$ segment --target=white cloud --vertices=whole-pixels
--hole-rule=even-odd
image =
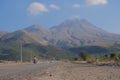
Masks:
[[[48,10],[44,4],[38,2],[34,2],[29,5],[28,10],[31,15],[37,15],[43,12],[48,12]]]
[[[75,15],[70,18],[72,19],[78,19],[82,18],[78,15]]]
[[[72,7],[75,8],[80,8],[80,4],[73,4]]]
[[[60,9],[57,5],[53,4],[50,4],[50,8],[56,9],[56,10]]]
[[[86,0],[86,3],[89,5],[104,5],[108,3],[108,0]]]

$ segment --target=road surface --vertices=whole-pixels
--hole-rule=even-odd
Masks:
[[[120,80],[120,67],[103,66],[99,66],[88,64],[73,63],[69,62],[63,62],[59,61],[57,62],[42,62],[38,64],[22,64],[6,65],[0,65],[0,80]]]

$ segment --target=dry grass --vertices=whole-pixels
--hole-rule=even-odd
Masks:
[[[26,64],[31,62],[25,62],[21,63],[20,61],[10,61],[0,60],[0,65],[5,65],[18,64]]]

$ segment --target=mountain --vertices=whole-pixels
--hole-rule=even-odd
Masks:
[[[21,47],[20,47],[22,43],[23,53],[23,61],[30,61],[32,56],[32,59],[35,54],[39,59],[54,59],[52,58],[57,59],[70,59],[77,56],[77,55],[72,53],[72,52],[65,50],[59,48],[48,44],[46,40],[46,38],[42,38],[45,36],[42,35],[48,35],[43,31],[45,31],[43,27],[39,26],[40,27],[36,26],[36,27],[31,26],[31,27],[21,30],[16,31],[5,35],[0,38],[0,60],[16,60],[16,61],[20,60],[20,51]],[[40,32],[41,36],[43,36],[43,37],[38,36],[37,32]]]
[[[1,37],[9,32],[0,32],[0,37]]]
[[[99,28],[92,24],[88,21],[84,19],[70,19],[65,21],[59,25],[52,27],[49,29],[46,28],[39,25],[33,25],[27,28],[10,33],[5,35],[1,37],[0,41],[5,42],[14,42],[21,43],[19,42],[30,43],[38,43],[44,45],[52,45],[57,46],[63,48],[77,47],[82,46],[104,46],[104,47],[113,45],[115,43],[120,43],[120,35],[107,32],[104,30],[100,28]]]
[[[1,33],[0,38],[0,59],[17,60],[19,60],[20,56],[20,46],[22,43],[23,51],[23,55],[24,60],[30,60],[31,56],[32,55],[36,55],[43,59],[53,59],[51,58],[61,59],[72,58],[77,57],[77,54],[74,53],[80,53],[80,50],[84,50],[92,54],[93,53],[107,53],[111,51],[113,51],[117,50],[118,52],[119,50],[118,46],[117,46],[116,50],[115,47],[113,47],[119,44],[120,44],[120,35],[107,32],[104,30],[95,26],[88,21],[84,19],[78,20],[80,19],[69,19],[58,25],[50,28],[49,29],[39,25],[33,25],[24,29],[9,33],[5,34]],[[112,50],[114,48],[115,50]]]
[[[20,42],[25,43],[39,43],[43,45],[44,45],[47,43],[45,42],[40,38],[35,35],[23,30],[18,30],[20,31],[16,31],[5,35],[1,37],[1,42],[6,43],[22,43]]]
[[[50,39],[51,39],[52,35],[51,37],[51,31],[50,33],[49,29],[46,28],[39,25],[33,25],[29,27],[24,29],[26,31],[30,33],[35,35],[40,38],[47,41]]]
[[[119,41],[120,37],[120,35],[113,34],[105,31],[95,26],[86,20],[84,19],[78,20],[80,19],[70,19],[72,20],[67,20],[61,24],[57,26],[52,27],[50,30],[52,34],[53,38],[52,42],[51,43],[56,45],[60,47],[67,47],[65,46],[70,47],[83,46],[94,45],[105,46],[109,44],[116,42],[114,41]]]

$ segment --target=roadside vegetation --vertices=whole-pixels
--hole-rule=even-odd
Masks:
[[[80,51],[79,55],[78,53],[79,57],[76,57],[71,60],[73,61],[77,61],[82,62],[83,61],[87,63],[92,63],[96,64],[105,63],[120,63],[120,53],[111,53],[107,54],[109,53],[105,54],[101,54],[103,55],[98,54],[94,55],[91,55],[85,51]]]

